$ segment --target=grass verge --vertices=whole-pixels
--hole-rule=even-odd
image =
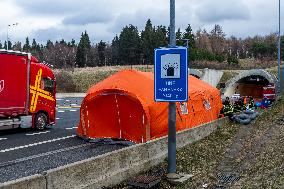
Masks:
[[[234,137],[239,130],[239,126],[235,124],[229,124],[219,128],[215,132],[209,136],[199,141],[187,146],[177,150],[177,171],[179,172],[192,174],[195,176],[189,181],[181,186],[173,186],[168,183],[165,178],[162,181],[160,188],[187,188],[197,188],[205,183],[215,183],[216,179],[214,176],[214,171],[219,164],[222,158],[226,152],[226,148],[232,144]],[[162,169],[165,173],[167,168],[167,159],[163,162],[149,171],[151,172],[155,172]],[[117,186],[110,188],[113,189],[121,189],[126,187],[127,183],[125,182]]]
[[[179,186],[175,186],[171,185],[163,178],[160,188],[164,189],[169,188],[183,189],[208,188],[214,188],[218,183],[217,174],[220,170],[221,164],[227,161],[227,165],[232,167],[229,169],[235,171],[241,179],[226,188],[284,188],[284,157],[283,159],[284,149],[283,145],[284,139],[284,99],[282,96],[275,104],[272,109],[262,111],[262,115],[254,122],[249,125],[243,126],[233,123],[229,123],[207,137],[199,141],[178,150],[177,153],[177,171],[194,175],[191,180]],[[167,159],[165,161],[148,171],[148,173],[155,172],[162,169],[165,173],[167,168]],[[127,184],[123,183],[117,186],[111,188],[118,189],[127,188]],[[232,154],[228,153],[230,151],[236,151]],[[238,150],[233,149],[238,145]]]

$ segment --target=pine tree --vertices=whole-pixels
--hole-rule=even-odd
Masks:
[[[0,49],[3,49],[3,46],[1,42],[0,43]]]
[[[4,45],[4,49],[7,49],[7,41],[5,41]]]
[[[69,41],[67,44],[69,47],[75,47],[76,46],[75,41],[73,38],[70,43]]]
[[[11,41],[8,41],[8,50],[12,50],[12,45]],[[7,42],[5,41],[4,45],[4,49],[7,49]]]
[[[112,63],[114,65],[119,65],[120,60],[119,53],[119,39],[117,35],[116,36],[112,41],[111,47]]]
[[[105,57],[106,59],[105,55],[106,47],[106,43],[101,40],[100,43],[99,42],[97,46],[98,52],[98,60],[99,58],[98,66],[104,66],[105,64],[105,60],[106,62]]]
[[[35,39],[33,39],[32,43],[31,50],[30,50],[32,54],[36,56],[38,52],[37,51],[37,43]]]
[[[121,32],[119,38],[119,54],[121,61],[122,59],[123,64],[137,64],[139,61],[141,50],[141,42],[137,27],[133,26],[134,25],[130,25],[125,27],[124,27]]]
[[[76,43],[74,39],[72,39],[71,42],[72,47],[75,47],[76,45]]]
[[[179,46],[183,46],[183,42],[184,43],[182,39],[182,33],[180,29],[180,27],[176,33],[176,45]]]
[[[88,59],[91,47],[90,42],[89,36],[88,35],[86,31],[84,32],[86,33],[82,33],[80,41],[78,45],[76,56],[76,65],[79,67],[85,67],[91,65],[91,61],[89,60]]]
[[[15,43],[12,48],[14,51],[21,51],[22,50],[21,41],[20,43],[19,41]]]
[[[141,32],[141,39],[142,51],[144,55],[145,61],[146,59],[146,64],[148,64],[152,62],[153,60],[153,56],[154,48],[156,47],[154,42],[155,38],[155,29],[153,27],[150,19],[148,19],[146,23],[146,25],[144,31]]]
[[[156,30],[155,28],[154,44],[155,44],[154,46],[155,48],[160,47],[164,47],[168,45],[167,30],[165,26],[159,25],[161,26],[157,26]]]
[[[76,65],[79,67],[85,67],[86,65],[86,60],[84,56],[84,52],[83,41],[84,36],[83,33],[82,33],[80,41],[78,45],[76,56]]]
[[[11,50],[12,50],[12,45],[11,41],[8,41],[8,49]]]
[[[184,40],[188,40],[188,45],[190,49],[194,49],[195,47],[195,42],[194,35],[192,31],[191,25],[189,23],[187,29],[186,27],[184,34],[183,32],[182,39]]]
[[[33,39],[31,48],[34,50],[36,49],[37,44],[35,39]]]
[[[48,48],[49,49],[54,47],[53,42],[50,40],[48,40],[46,44],[46,48]]]
[[[61,45],[67,45],[66,41],[63,39],[59,42]]]
[[[23,51],[26,52],[30,52],[30,48],[32,48],[30,46],[28,37],[26,37],[26,41],[23,47]]]

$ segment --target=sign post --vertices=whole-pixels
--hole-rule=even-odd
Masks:
[[[155,97],[155,101],[160,102],[169,102],[168,131],[168,173],[176,173],[176,102],[186,102],[188,99],[188,76],[187,53],[187,48],[183,47],[176,47],[174,48],[163,48],[155,49],[155,55],[154,82],[155,89],[154,93]]]
[[[168,169],[168,173],[175,173],[176,171],[176,103],[174,102],[169,102],[168,124]],[[175,23],[175,0],[170,0],[170,46],[172,47],[176,46],[176,42]]]
[[[176,174],[176,102],[186,102],[188,99],[188,66],[187,53],[188,51],[186,47],[176,47],[175,20],[175,0],[170,0],[170,43],[169,48],[161,48],[155,49],[155,55],[154,78],[154,94],[156,102],[169,102],[168,125],[168,180],[177,183],[181,183],[189,179],[193,175]]]

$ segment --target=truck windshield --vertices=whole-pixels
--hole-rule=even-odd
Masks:
[[[54,91],[54,81],[52,79],[48,78],[43,78],[43,90],[53,93]]]

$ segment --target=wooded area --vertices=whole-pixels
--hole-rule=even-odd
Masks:
[[[153,58],[154,49],[158,47],[163,47],[168,45],[169,29],[165,26],[153,26],[150,19],[146,23],[145,28],[140,32],[136,26],[130,24],[123,28],[119,35],[115,36],[110,44],[101,40],[98,44],[92,44],[86,31],[82,33],[79,43],[74,40],[68,42],[64,40],[53,42],[49,39],[46,44],[38,44],[34,38],[30,44],[28,36],[23,46],[20,41],[13,44],[8,40],[8,48],[19,51],[30,52],[37,57],[40,61],[44,61],[52,65],[56,68],[90,67],[101,66],[130,65],[153,65]],[[277,56],[277,33],[273,33],[265,36],[256,36],[243,39],[232,36],[228,37],[223,31],[221,25],[215,25],[212,30],[208,32],[204,29],[199,29],[194,33],[189,23],[184,32],[178,29],[176,33],[177,45],[185,47],[188,43],[189,55],[189,60],[193,62],[204,61],[211,61],[225,63],[228,65],[237,65],[240,59],[257,59],[263,61],[276,60]],[[3,45],[0,41],[0,48],[7,48],[6,40]],[[284,45],[284,35],[281,38],[281,45]],[[282,60],[284,56],[284,50],[282,50]]]

